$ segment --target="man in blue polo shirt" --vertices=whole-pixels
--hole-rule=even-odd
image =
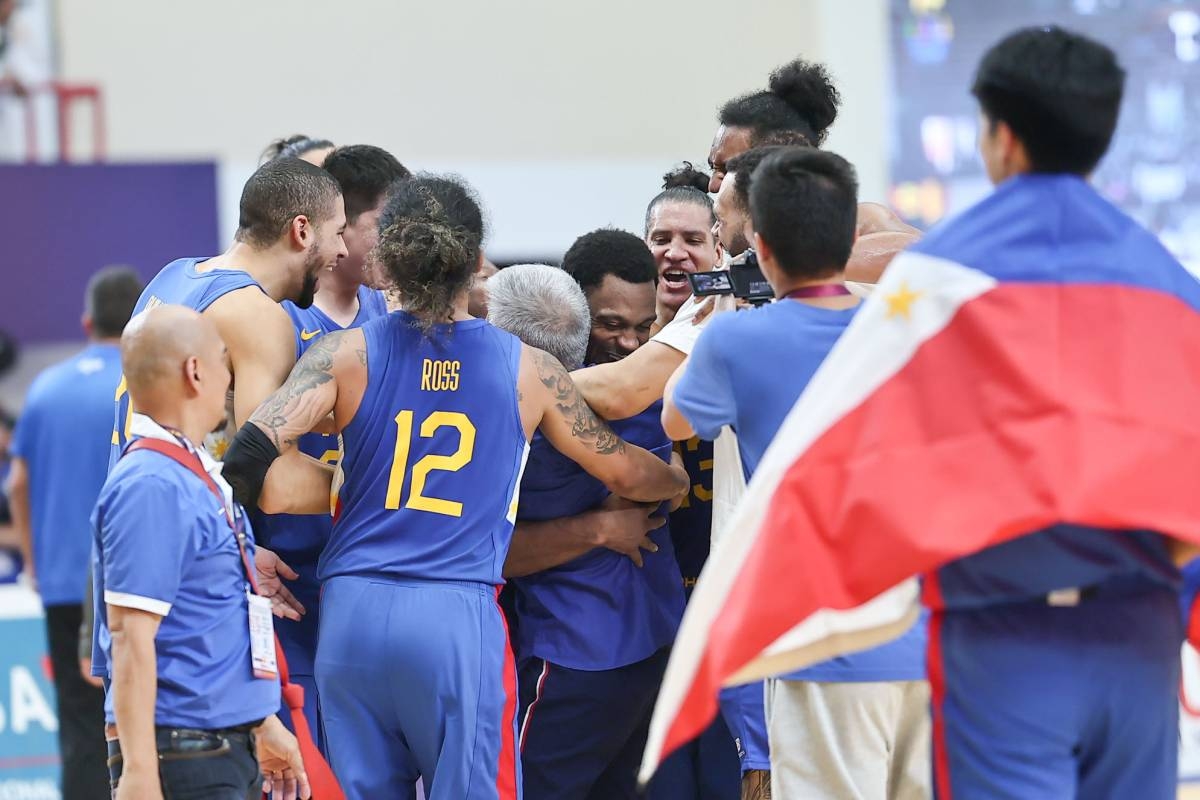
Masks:
[[[62,765],[61,784],[63,800],[107,799],[105,753],[102,735],[103,691],[82,679],[77,658],[77,644],[91,543],[89,517],[107,472],[113,396],[121,374],[118,341],[142,290],[142,281],[131,268],[112,267],[99,271],[88,283],[82,325],[91,343],[81,352],[41,373],[31,385],[12,444],[13,460],[10,489],[13,514],[27,575],[35,579],[45,610],[46,630],[60,724],[58,734]]]
[[[580,528],[581,514],[620,501],[542,438],[535,436],[522,482],[517,527],[506,565],[506,575],[514,576],[518,669],[521,686],[520,747],[526,800],[549,798],[636,798],[636,767],[645,744],[650,714],[685,603],[682,583],[665,519],[648,519],[655,509],[633,509],[635,542],[622,551],[585,542],[576,550],[572,531]],[[516,275],[502,273],[491,279],[491,316],[498,324],[508,305],[528,305],[526,320],[547,320],[573,306],[580,321],[592,320],[585,357],[590,363],[616,361],[645,344],[655,317],[655,263],[640,238],[619,230],[598,230],[578,238],[564,257],[563,270],[576,280],[586,297],[552,303],[509,302],[506,283]],[[662,430],[656,407],[612,426],[624,438],[670,460],[672,446]],[[582,352],[564,352],[561,343],[555,352],[569,370],[578,366]],[[529,337],[528,328],[511,332]],[[539,284],[551,286],[550,275]]]
[[[266,774],[270,787],[285,798],[310,794],[296,741],[274,714],[280,704],[269,601],[252,593],[253,538],[218,464],[196,444],[225,418],[225,400],[230,381],[226,350],[213,323],[191,309],[164,304],[133,319],[122,338],[122,361],[129,394],[139,411],[131,420],[131,441],[105,481],[93,515],[93,569],[97,608],[96,626],[109,632],[94,655],[94,669],[110,682],[105,704],[111,778],[117,800],[188,796],[228,800],[257,798]]]
[[[756,251],[765,277],[775,290],[777,302],[756,309],[715,317],[699,338],[692,353],[667,384],[662,424],[674,440],[696,435],[713,440],[726,424],[734,429],[747,478],[752,474],[781,424],[854,315],[858,301],[844,287],[844,271],[855,236],[857,186],[852,167],[837,155],[808,148],[786,147],[768,156],[751,174],[739,173],[738,181],[747,180]],[[766,699],[772,790],[780,797],[852,797],[903,800],[929,797],[929,686],[924,680],[924,627],[919,625],[896,642],[865,652],[835,659],[768,682]]]

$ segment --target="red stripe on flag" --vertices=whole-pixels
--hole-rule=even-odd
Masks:
[[[896,375],[824,432],[790,467],[776,487],[759,534],[713,625],[684,702],[667,732],[662,757],[700,733],[714,715],[719,685],[784,633],[820,608],[852,609],[907,579],[957,558],[1059,521],[1104,528],[1161,530],[1200,543],[1200,505],[1194,501],[1194,476],[1200,473],[1200,314],[1169,294],[1117,285],[1004,284],[963,305],[944,330],[924,343]],[[763,587],[788,587],[787,591],[761,591]]]
[[[503,715],[501,722],[501,748],[498,764],[496,787],[499,800],[518,800],[517,779],[517,750],[515,740],[515,724],[517,697],[517,685],[515,664],[511,648],[507,619],[498,602],[500,587],[496,587],[496,610],[500,616],[504,631],[503,674],[503,686],[505,694],[505,701]]]

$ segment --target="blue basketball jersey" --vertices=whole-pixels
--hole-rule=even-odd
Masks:
[[[316,576],[318,559],[332,528],[332,517],[327,513],[311,515],[258,515],[255,526],[261,542],[275,553],[300,576],[289,584],[289,588],[307,611],[300,621],[276,620],[276,629],[294,674],[312,675],[318,628],[320,584]],[[344,329],[315,305],[303,310],[289,300],[281,304],[292,320],[295,331],[298,358],[323,335]],[[339,444],[337,435],[309,433],[300,437],[298,445],[302,452],[325,463],[336,464],[339,456]],[[359,312],[347,328],[357,328],[370,321],[386,315],[386,305],[381,292],[360,285],[358,292]]]
[[[519,658],[535,657],[572,669],[593,671],[614,669],[642,661],[673,641],[683,614],[685,598],[668,525],[650,533],[659,551],[642,553],[644,564],[640,569],[625,555],[600,546],[559,566],[514,580]],[[529,462],[522,481],[518,517],[522,520],[542,520],[575,515],[595,507],[610,494],[607,488],[537,434],[531,444]],[[652,451],[668,462],[673,447],[661,426],[661,403],[656,403],[640,415],[613,423],[612,427],[624,440]]]
[[[209,258],[183,258],[174,261],[165,266],[145,288],[134,309],[134,315],[159,305],[168,304],[183,305],[201,313],[221,297],[233,291],[252,286],[265,292],[253,277],[241,270],[220,269],[203,272],[196,271],[196,265]],[[116,392],[116,407],[109,459],[109,471],[113,467],[129,439],[129,428],[132,411],[123,376]],[[218,460],[224,451],[212,453]]]
[[[260,540],[278,552],[299,555],[310,553],[314,571],[316,559],[328,536],[333,521],[326,515],[281,515],[264,516],[260,521]],[[359,312],[345,329],[315,305],[303,310],[290,301],[284,301],[281,305],[292,320],[296,336],[297,358],[301,357],[322,335],[339,330],[357,328],[374,319],[387,315],[386,305],[381,292],[361,285],[358,290]],[[297,445],[302,452],[325,463],[336,464],[338,460],[339,446],[337,435],[310,433],[301,436]],[[297,565],[285,557],[289,565],[296,569]]]
[[[361,575],[500,584],[515,517],[519,479],[528,449],[516,396],[522,344],[517,338],[479,319],[438,326],[427,336],[414,317],[400,310],[362,326],[367,352],[367,386],[357,412],[343,431],[342,483],[331,537],[319,561],[318,576],[322,582],[336,576]]]
[[[675,443],[675,451],[680,454],[692,485],[681,506],[670,515],[670,532],[684,587],[690,593],[696,582],[710,552],[712,519],[713,442],[695,437],[685,441]]]

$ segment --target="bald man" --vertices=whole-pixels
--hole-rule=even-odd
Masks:
[[[267,600],[251,595],[248,569],[255,545],[244,512],[221,476],[219,466],[197,443],[225,420],[225,400],[230,381],[226,350],[213,321],[184,306],[162,305],[134,317],[121,338],[122,364],[130,397],[140,412],[133,419],[130,442],[104,484],[93,515],[93,567],[97,618],[93,670],[108,686],[105,704],[110,771],[118,800],[187,796],[229,800],[256,798],[265,786],[286,799],[310,795],[296,740],[274,715],[281,702]]]

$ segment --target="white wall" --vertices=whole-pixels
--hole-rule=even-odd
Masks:
[[[346,143],[369,142],[390,149],[411,168],[459,171],[477,186],[490,210],[494,228],[489,250],[493,257],[558,256],[577,234],[607,223],[639,230],[644,207],[666,168],[685,158],[704,162],[720,103],[738,93],[763,87],[770,69],[798,55],[828,63],[842,91],[845,105],[828,144],[858,164],[864,197],[882,199],[886,183],[886,0],[680,0],[595,2],[444,0],[438,3],[296,0],[212,0],[208,2],[58,0],[64,77],[101,83],[107,91],[111,158],[122,160],[216,157],[222,165],[222,231],[233,232],[237,194],[263,146],[274,137],[300,131]]]

